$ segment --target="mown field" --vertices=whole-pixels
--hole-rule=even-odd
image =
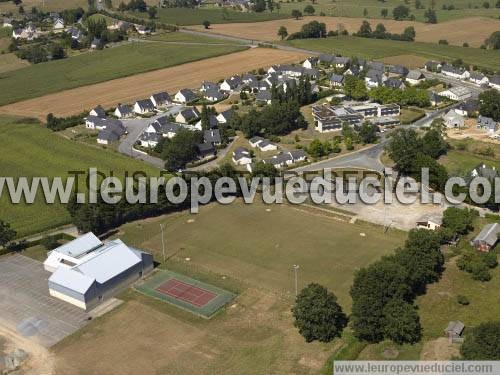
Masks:
[[[377,24],[382,23],[388,32],[401,34],[408,27],[414,27],[416,34],[415,41],[429,43],[437,43],[441,39],[446,39],[449,44],[461,46],[466,42],[471,47],[479,48],[492,33],[500,29],[500,21],[497,19],[481,17],[473,17],[465,19],[456,20],[435,24],[428,24],[412,21],[396,21],[392,19],[369,19],[371,26],[374,30]],[[277,20],[255,23],[238,23],[216,24],[207,29],[200,25],[190,27],[208,33],[224,34],[247,39],[271,41],[279,41],[281,37],[276,34],[281,25],[286,28],[289,34],[300,31],[303,25],[314,20],[325,23],[327,31],[338,30],[340,26],[351,34],[358,32],[363,21],[362,18],[308,16],[298,19]]]
[[[485,67],[490,69],[497,70],[500,65],[500,51],[496,50],[485,50],[474,48],[467,48],[455,46],[415,42],[403,42],[387,40],[381,40],[353,37],[350,36],[346,37],[332,37],[321,39],[307,39],[287,41],[286,44],[296,47],[329,53],[337,53],[349,56],[357,56],[372,59],[380,59],[393,56],[406,55],[410,54],[424,57],[430,59],[450,61],[460,58],[467,63]]]
[[[346,0],[337,0],[333,2],[329,0],[317,0],[314,5],[317,14],[324,13],[328,16],[351,17],[362,18],[380,18],[382,9],[386,8],[389,12],[388,18],[392,18],[392,10],[399,5],[405,4],[399,0],[387,0],[383,1],[373,0],[358,0],[354,1]],[[489,0],[490,9],[483,8],[484,0],[435,0],[435,6],[438,22],[446,21],[463,18],[480,16],[496,18],[500,15],[500,9],[495,8],[496,0]],[[294,9],[298,9],[302,11],[306,4],[282,1],[281,4],[281,12],[285,13],[289,13]],[[407,4],[411,11],[411,14],[415,15],[416,21],[425,22],[424,16],[425,9],[416,10],[413,1]],[[443,5],[453,5],[456,10],[442,10]],[[426,8],[430,7],[431,0],[422,0],[421,3]],[[367,12],[365,15],[365,8]]]
[[[0,177],[60,177],[64,179],[68,176],[68,171],[81,170],[87,170],[91,167],[95,167],[104,172],[114,171],[116,176],[123,176],[125,171],[143,170],[150,175],[158,175],[158,171],[147,164],[121,155],[113,151],[69,141],[56,134],[37,123],[27,123],[27,121],[0,116],[0,133],[3,145],[0,160]],[[4,186],[0,200],[0,218],[10,223],[20,236],[37,233],[69,222],[70,218],[64,206],[58,203],[54,204],[45,204],[42,194],[38,194],[34,204],[12,204],[7,195],[7,191]]]
[[[453,148],[440,158],[440,163],[445,166],[449,174],[459,176],[463,176],[469,172],[475,167],[482,163],[484,163],[490,167],[494,167],[498,170],[500,170],[500,160],[498,156],[500,153],[500,146],[496,144],[475,141],[471,139],[459,140],[454,140],[446,139]],[[487,156],[479,154],[490,147],[494,154]]]
[[[245,47],[230,45],[185,45],[181,46],[163,43],[154,43],[136,42],[116,47],[87,53],[61,60],[38,64],[6,73],[0,74],[0,105],[6,104],[55,92],[123,77],[168,67],[243,50]],[[175,39],[175,35],[170,38]]]
[[[292,264],[299,264],[299,288],[313,281],[326,285],[338,295],[341,303],[348,310],[350,304],[348,294],[354,270],[390,252],[404,240],[405,233],[391,231],[386,234],[378,227],[343,222],[315,210],[299,211],[289,205],[269,206],[259,203],[248,205],[239,202],[226,206],[215,204],[202,207],[199,214],[194,215],[184,212],[123,225],[116,236],[134,246],[153,252],[157,261],[162,261],[161,250],[160,223],[165,224],[165,232],[167,260],[166,267],[239,293],[233,304],[220,314],[207,322],[179,309],[130,291],[120,295],[126,302],[122,307],[92,323],[54,348],[58,370],[63,373],[107,373],[115,371],[125,374],[137,372],[179,374],[209,373],[214,374],[316,374],[320,372],[326,360],[338,346],[338,341],[327,344],[313,343],[307,344],[293,326],[290,308],[293,302],[294,286]],[[112,350],[118,339],[120,343],[120,351]]]

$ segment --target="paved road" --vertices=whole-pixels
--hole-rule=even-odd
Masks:
[[[139,152],[133,149],[133,146],[136,142],[141,134],[153,120],[159,117],[172,114],[175,115],[184,107],[180,105],[172,105],[166,112],[160,113],[151,118],[146,119],[140,118],[130,119],[126,119],[122,121],[128,132],[127,136],[122,140],[120,142],[118,149],[121,153],[136,159],[142,160],[163,170],[165,162],[159,158]]]
[[[443,82],[455,86],[459,85],[467,88],[471,91],[473,98],[477,98],[483,91],[487,90],[487,88],[483,88],[474,84],[474,83],[462,81],[461,80],[450,77],[444,75],[426,71],[425,69],[421,69],[422,73],[428,78],[438,79]]]

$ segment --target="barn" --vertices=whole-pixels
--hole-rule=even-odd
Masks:
[[[103,301],[112,297],[153,270],[153,258],[151,254],[129,247],[119,239],[104,243],[97,238],[93,233],[88,233],[76,239],[49,252],[48,257],[44,263],[45,269],[53,274],[48,279],[49,294],[86,310],[91,309]]]

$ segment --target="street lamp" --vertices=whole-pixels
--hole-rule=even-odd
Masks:
[[[295,296],[299,295],[298,294],[298,271],[300,267],[299,265],[294,264],[293,267],[295,279]]]

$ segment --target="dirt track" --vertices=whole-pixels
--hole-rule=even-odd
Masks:
[[[500,29],[500,21],[492,18],[477,17],[463,19],[440,23],[434,25],[408,21],[397,21],[389,19],[368,19],[373,30],[378,23],[383,23],[388,31],[394,33],[401,33],[407,26],[413,26],[416,31],[416,41],[437,43],[439,39],[447,39],[450,44],[462,46],[465,41],[472,47],[479,47],[491,33]],[[214,24],[206,31],[203,26],[190,26],[195,30],[222,34],[257,40],[275,41],[280,39],[277,34],[279,26],[285,26],[289,34],[299,31],[302,25],[313,20],[317,20],[326,24],[327,30],[336,30],[340,23],[350,33],[358,31],[363,19],[359,18],[333,17],[321,17],[313,16],[303,18],[299,20],[287,19],[254,23]]]
[[[36,117],[44,120],[46,115],[51,112],[58,116],[66,116],[87,110],[99,104],[106,108],[115,106],[119,103],[132,103],[137,100],[148,97],[153,93],[166,90],[171,94],[182,88],[198,87],[203,80],[210,80],[214,81],[237,74],[279,63],[290,63],[299,61],[307,56],[301,53],[265,48],[255,48],[244,51],[203,60],[114,80],[64,91],[0,107],[0,113],[14,115]]]

